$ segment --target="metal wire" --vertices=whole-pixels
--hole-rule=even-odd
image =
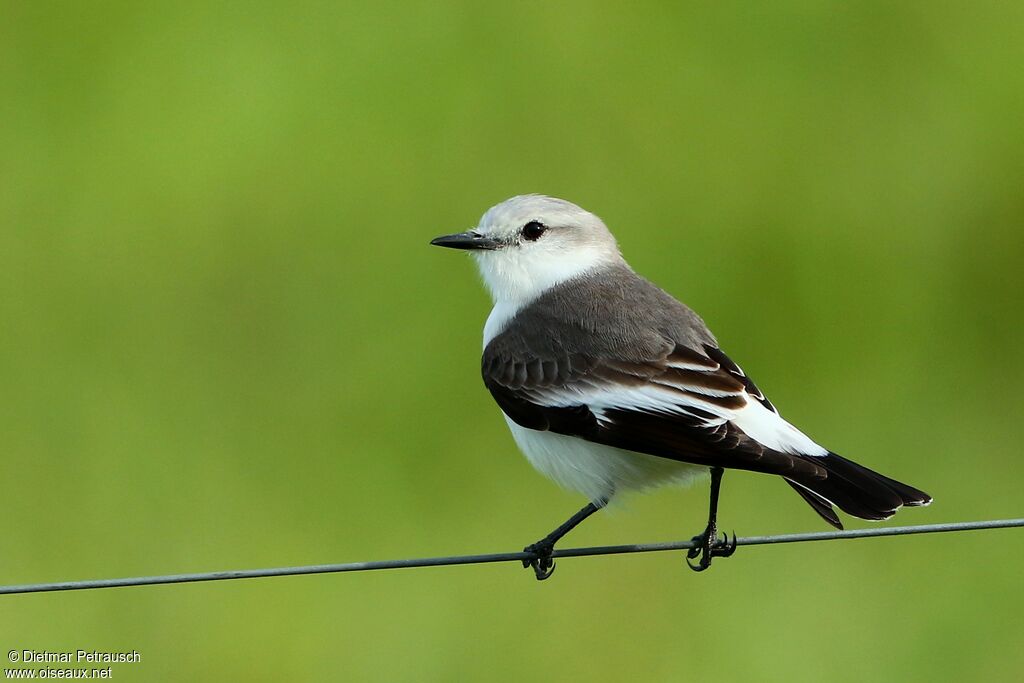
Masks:
[[[374,561],[244,570],[236,570],[168,575],[0,586],[0,594],[33,593],[226,580],[393,569],[506,562],[520,562],[534,558],[534,554],[523,552]],[[765,536],[740,537],[736,539],[737,545],[759,545],[949,532],[1024,527],[1024,519],[982,521],[894,527]],[[556,558],[581,557],[690,549],[694,544],[692,540],[673,542],[558,549],[552,555]]]

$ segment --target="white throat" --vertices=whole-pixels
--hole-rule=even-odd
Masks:
[[[552,287],[603,267],[624,262],[617,251],[611,251],[598,245],[547,253],[534,252],[524,255],[513,248],[475,254],[477,263],[483,279],[492,296],[494,306],[484,327],[484,346],[504,330],[508,323],[518,312]]]

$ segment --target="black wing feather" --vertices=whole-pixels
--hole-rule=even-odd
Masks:
[[[825,478],[825,470],[808,458],[767,448],[728,422],[711,427],[703,426],[716,415],[689,407],[683,412],[668,414],[625,409],[606,410],[602,421],[583,403],[568,407],[545,405],[534,397],[536,392],[545,388],[590,380],[626,385],[677,380],[683,375],[697,386],[722,391],[745,389],[746,384],[718,361],[678,345],[662,357],[645,362],[597,359],[576,354],[571,358],[546,358],[538,366],[555,365],[551,372],[531,372],[535,360],[504,358],[489,345],[482,362],[484,382],[503,411],[520,426],[541,431],[552,431],[615,447],[684,462],[805,478]],[[741,408],[747,400],[740,396],[711,396],[700,393],[700,400],[731,409]],[[704,373],[672,366],[673,363],[704,366]]]
[[[535,398],[539,391],[571,385],[613,384],[628,387],[651,383],[686,394],[689,386],[702,401],[724,409],[741,409],[748,397],[777,412],[748,376],[717,347],[704,345],[703,354],[680,344],[666,346],[663,353],[644,360],[599,358],[578,353],[522,358],[509,354],[506,345],[492,343],[485,350],[481,365],[485,384],[505,414],[522,427],[573,436],[614,447],[693,464],[781,475],[828,524],[843,528],[831,505],[863,519],[888,519],[902,505],[926,505],[932,499],[926,494],[832,453],[815,456],[787,453],[768,448],[728,421],[715,420],[716,415],[688,405],[684,411],[665,413],[618,408],[605,410],[601,419],[584,403],[567,406],[550,406]]]

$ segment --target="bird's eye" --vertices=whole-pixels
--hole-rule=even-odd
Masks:
[[[527,223],[522,229],[522,234],[525,239],[531,241],[535,241],[540,238],[547,228],[540,222],[535,220]]]

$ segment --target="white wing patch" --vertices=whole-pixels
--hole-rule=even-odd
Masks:
[[[706,364],[687,362],[683,360],[675,359],[670,359],[666,364],[667,367],[684,370],[690,370],[706,372],[719,370],[720,366],[716,363],[710,367]]]
[[[568,407],[585,404],[601,423],[607,424],[612,421],[607,415],[608,410],[625,410],[654,414],[687,416],[705,428],[715,428],[728,421],[768,449],[785,453],[816,456],[828,455],[828,451],[816,443],[780,416],[749,395],[745,389],[732,392],[681,383],[675,378],[659,376],[644,384],[629,386],[591,377],[579,379],[567,385],[534,389],[528,392],[535,402],[552,407]],[[712,371],[708,367],[685,363],[671,365],[680,369],[685,365],[687,370]],[[739,407],[726,407],[714,401],[715,397],[740,399],[732,402]]]
[[[824,456],[828,454],[828,450],[820,446],[784,419],[776,412],[770,411],[758,401],[748,399],[746,406],[736,412],[731,421],[747,435],[771,449],[787,453],[815,456]]]

